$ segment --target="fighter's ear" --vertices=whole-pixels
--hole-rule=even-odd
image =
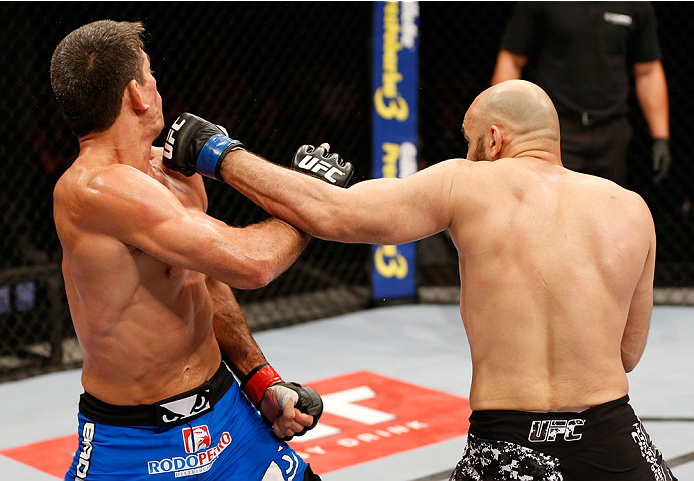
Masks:
[[[491,125],[489,129],[490,136],[489,139],[490,157],[492,160],[496,160],[500,158],[504,145],[504,137],[502,129],[496,125]]]
[[[142,97],[139,89],[139,85],[135,79],[132,79],[127,85],[125,90],[124,101],[128,101],[133,109],[133,110],[140,111],[147,110],[149,107],[149,105],[145,103]]]

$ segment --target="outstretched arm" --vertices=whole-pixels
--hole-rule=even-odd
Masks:
[[[225,181],[272,214],[319,238],[335,241],[395,245],[417,240],[444,230],[450,226],[452,220],[453,202],[451,198],[455,189],[455,176],[467,167],[468,161],[451,160],[434,165],[404,179],[388,178],[363,181],[347,189],[339,188],[317,179],[268,162],[244,151],[239,150],[228,153],[221,167],[221,174]]]
[[[314,178],[279,167],[245,150],[238,141],[230,138],[219,126],[189,113],[183,113],[171,126],[167,139],[165,166],[191,176],[197,172],[228,183],[271,213],[320,238],[345,242],[359,242],[381,244],[399,244],[420,239],[448,228],[452,221],[453,204],[450,199],[454,188],[456,172],[466,166],[465,161],[451,161],[443,162],[404,179],[380,179],[363,182],[348,189],[337,188]]]

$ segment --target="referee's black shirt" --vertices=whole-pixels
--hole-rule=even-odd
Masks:
[[[628,107],[629,71],[633,63],[660,60],[660,49],[656,32],[656,21],[651,2],[527,2],[519,1],[507,26],[500,47],[518,55],[529,57],[528,68],[534,72],[533,80],[545,90],[552,99],[558,111],[570,114],[581,115],[584,111],[595,117],[610,117],[625,113]]]

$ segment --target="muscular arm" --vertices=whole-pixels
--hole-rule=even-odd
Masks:
[[[284,219],[301,229],[319,238],[337,241],[395,245],[420,239],[444,230],[450,226],[452,218],[451,193],[455,182],[456,162],[468,162],[454,160],[443,162],[403,179],[386,178],[365,181],[346,189],[335,187],[315,178],[278,166],[242,151],[235,151],[228,154],[222,166],[222,175],[227,182],[273,215]]]
[[[224,356],[231,364],[231,368],[239,379],[243,379],[252,369],[267,361],[252,335],[246,320],[229,286],[208,276],[206,282],[214,307],[213,324],[215,335]]]
[[[242,380],[255,368],[267,362],[263,354],[252,335],[245,318],[229,286],[208,276],[205,280],[214,305],[213,323],[214,333],[224,357],[229,361],[231,368],[238,379]],[[300,411],[296,409],[293,402],[281,405],[278,400],[278,393],[269,388],[264,394],[261,402],[257,407],[270,422],[276,435],[281,438],[303,432],[305,428],[314,425],[314,419],[312,415]]]
[[[653,305],[653,284],[655,265],[655,250],[656,244],[654,227],[649,213],[644,223],[649,231],[650,241],[650,248],[644,266],[643,272],[633,295],[621,344],[621,356],[625,371],[630,372],[634,369],[643,354],[646,344],[649,329],[651,313]]]
[[[496,63],[491,81],[491,85],[494,85],[503,81],[522,78],[522,71],[528,61],[528,57],[512,53],[511,51],[501,49],[498,54]]]
[[[156,259],[177,267],[201,272],[232,286],[244,289],[262,287],[283,272],[294,262],[308,242],[308,237],[283,221],[275,219],[241,228],[231,227],[197,209],[184,207],[172,193],[157,181],[128,166],[112,166],[89,181],[82,198],[81,207],[86,213],[82,216],[87,228],[95,232],[102,232],[141,250]]]
[[[634,64],[636,95],[650,129],[653,138],[670,138],[669,125],[669,103],[666,78],[661,61],[657,61],[638,63]]]

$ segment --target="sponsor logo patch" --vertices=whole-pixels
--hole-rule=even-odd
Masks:
[[[197,417],[212,410],[210,399],[210,388],[208,387],[190,395],[169,401],[157,403],[155,406],[158,418],[159,426],[162,427],[179,424],[190,418]]]
[[[182,431],[186,453],[195,453],[203,449],[209,448],[211,443],[211,438],[207,424],[190,428],[183,428]]]
[[[185,457],[177,457],[165,458],[158,460],[151,460],[147,462],[147,472],[151,475],[167,473],[174,473],[175,478],[200,474],[208,471],[226,447],[230,445],[232,439],[229,432],[224,432],[216,445],[208,449],[203,447],[206,442],[209,447],[210,440],[208,426],[199,426],[194,428],[190,429],[190,437],[186,440],[186,435],[184,431],[184,442],[187,453],[190,447],[194,447],[195,451],[191,454]],[[197,434],[192,431],[197,430]],[[190,445],[186,443],[190,440]]]
[[[533,421],[531,427],[528,439],[531,442],[555,442],[557,439],[557,435],[561,435],[565,441],[577,441],[582,438],[582,434],[576,432],[577,428],[585,425],[585,419],[575,419],[567,420],[539,420]]]

